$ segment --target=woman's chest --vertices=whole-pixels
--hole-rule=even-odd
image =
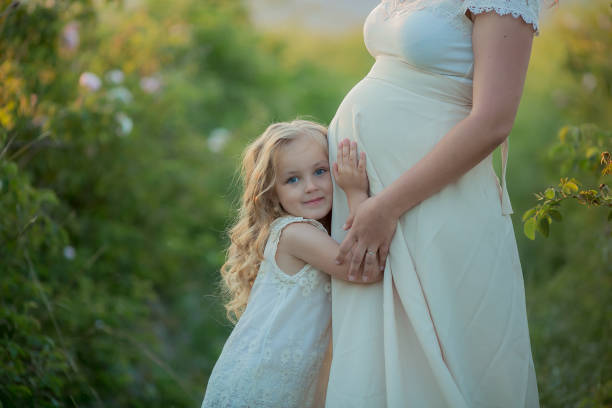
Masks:
[[[471,33],[472,23],[461,11],[461,2],[457,0],[420,0],[400,2],[396,0],[388,0],[381,3],[369,14],[364,26],[364,38],[367,49],[372,56],[388,55],[398,57],[413,65],[437,72],[463,76],[470,67],[473,58],[471,42]]]

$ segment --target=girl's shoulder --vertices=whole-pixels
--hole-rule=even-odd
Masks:
[[[270,238],[274,234],[278,234],[279,236],[283,229],[288,225],[293,223],[300,222],[308,223],[327,233],[326,229],[319,221],[312,219],[305,218],[297,216],[287,215],[288,216],[279,217],[273,221],[270,227]]]
[[[326,233],[329,233],[324,226],[319,222],[313,219],[310,219],[297,216],[287,215],[276,219],[271,223],[269,233],[268,241],[266,246],[265,255],[275,257],[281,235],[284,228],[293,223],[307,223],[317,228]]]

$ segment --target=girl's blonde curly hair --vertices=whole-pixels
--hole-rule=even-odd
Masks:
[[[319,143],[327,150],[327,128],[319,124],[305,120],[295,120],[290,122],[281,122],[270,125],[258,138],[248,145],[243,153],[240,177],[244,190],[236,221],[229,231],[230,245],[227,251],[226,260],[221,269],[223,291],[228,300],[225,306],[228,318],[235,323],[245,310],[249,295],[259,269],[268,237],[270,224],[277,218],[286,215],[277,198],[274,187],[276,180],[276,157],[281,147],[300,137],[311,137],[313,141]]]

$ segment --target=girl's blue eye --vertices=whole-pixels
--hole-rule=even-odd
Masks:
[[[328,170],[324,168],[320,168],[315,171],[315,175],[321,175],[326,173],[327,171]]]
[[[297,176],[293,176],[288,179],[287,179],[286,183],[288,184],[291,184],[297,182],[298,180]]]

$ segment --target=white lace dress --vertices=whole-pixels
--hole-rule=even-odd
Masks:
[[[508,146],[502,145],[502,177],[499,183],[489,156],[457,180],[400,217],[391,246],[382,283],[360,286],[332,279],[333,355],[325,405],[330,408],[351,407],[485,408],[538,407],[538,392],[529,339],[522,273],[511,218],[512,211],[505,181]],[[385,0],[368,15],[364,28],[365,46],[376,60],[369,74],[346,95],[329,127],[330,162],[335,160],[337,141],[347,138],[354,140],[367,155],[367,170],[372,194],[377,194],[427,154],[446,133],[469,114],[472,106],[473,55],[472,46],[472,22],[464,13],[469,9],[474,14],[489,10],[501,15],[510,14],[537,30],[538,0]],[[340,243],[347,233],[340,228],[350,213],[344,194],[334,188],[331,235]]]
[[[294,222],[308,222],[325,231],[324,227],[317,221],[298,217],[287,216],[275,220],[271,226],[263,260],[250,295],[247,307],[230,335],[210,376],[202,407],[218,408],[267,407],[271,408],[286,407],[310,407],[314,404],[319,371],[329,343],[331,309],[329,276],[306,264],[296,275],[287,275],[277,265],[275,258],[278,243],[283,228]]]

